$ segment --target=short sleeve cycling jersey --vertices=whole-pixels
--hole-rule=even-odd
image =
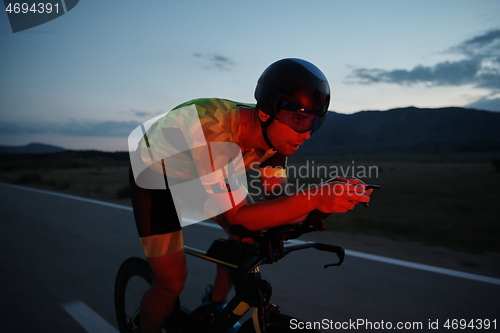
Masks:
[[[192,179],[206,175],[219,168],[225,162],[222,156],[207,156],[209,160],[201,161],[203,157],[202,148],[211,143],[231,143],[240,146],[240,106],[255,106],[251,104],[245,104],[223,99],[209,98],[191,100],[176,107],[153,123],[146,135],[148,139],[141,142],[141,155],[144,162],[151,164],[168,156],[168,166],[167,173],[169,177],[184,180]],[[262,162],[274,155],[275,151],[271,149],[267,151],[260,157],[253,148],[242,153],[245,171],[258,166]],[[238,174],[244,171],[239,169],[235,170]]]
[[[256,167],[277,153],[272,149],[259,154],[255,149],[241,150],[241,139],[240,106],[255,107],[251,104],[245,104],[223,99],[209,98],[191,100],[182,104],[154,120],[143,136],[138,148],[143,163],[159,173],[166,175],[168,185],[174,196],[187,198],[191,206],[198,206],[197,211],[205,211],[206,197],[196,202],[196,196],[200,196],[200,190],[206,194],[213,194],[230,193],[240,188],[246,188],[247,184],[245,172]],[[229,209],[244,198],[240,190],[239,198],[228,197],[228,207],[222,207],[218,211],[207,214],[202,214],[205,219]]]

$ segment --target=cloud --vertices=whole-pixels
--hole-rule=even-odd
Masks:
[[[466,41],[459,45],[450,49],[451,52],[455,52],[462,53],[470,55],[490,55],[490,54],[498,56],[500,55],[500,30],[492,30],[482,35],[478,36]]]
[[[144,111],[132,109],[131,111],[134,116],[136,117],[143,118],[147,117],[150,118],[161,114],[165,112],[161,111]]]
[[[496,98],[490,99],[486,97],[484,97],[472,103],[465,106],[465,107],[470,108],[472,108],[482,110],[495,111],[500,112],[500,98]]]
[[[374,84],[379,83],[391,83],[405,85],[411,85],[419,83],[427,84],[433,86],[454,86],[471,84],[479,88],[487,88],[493,91],[500,90],[500,30],[492,30],[482,35],[475,37],[447,50],[448,53],[457,53],[463,56],[465,59],[457,61],[447,61],[439,63],[433,66],[425,66],[419,65],[410,70],[400,69],[391,70],[358,68],[353,70],[351,74],[347,77],[346,83]]]
[[[0,122],[0,132],[3,134],[45,134],[49,133],[56,134],[62,134],[74,136],[81,136],[118,137],[127,137],[135,128],[141,124],[140,122],[132,121],[125,121],[121,122],[117,121],[87,122],[81,122],[73,120],[63,124],[47,123],[16,123]]]
[[[205,54],[200,53],[196,52],[191,55],[202,60],[202,65],[201,65],[203,69],[212,69],[224,71],[230,71],[235,64],[232,60],[227,57],[217,54]]]

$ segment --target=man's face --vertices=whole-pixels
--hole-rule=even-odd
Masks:
[[[277,151],[285,156],[291,156],[303,144],[305,140],[309,139],[311,135],[309,129],[312,122],[316,117],[316,116],[308,114],[302,114],[298,112],[294,112],[285,110],[281,110],[267,129],[267,134],[269,139]],[[299,132],[305,131],[302,133]]]

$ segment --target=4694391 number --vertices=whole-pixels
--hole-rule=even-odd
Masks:
[[[484,329],[489,330],[487,329],[492,329],[496,330],[497,326],[496,325],[496,319],[492,320],[488,319],[474,319],[470,320],[462,319],[449,319],[444,323],[443,327],[447,329],[454,329],[452,330],[461,329],[475,329],[479,330]]]
[[[59,4],[57,3],[53,4],[49,2],[47,3],[33,3],[30,7],[30,4],[26,3],[9,3],[6,7],[6,12],[18,14],[19,13],[32,13],[45,14],[43,13],[49,14],[53,12],[59,13]]]

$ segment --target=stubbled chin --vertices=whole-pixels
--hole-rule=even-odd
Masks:
[[[279,149],[277,149],[278,152],[283,155],[288,157],[293,155],[298,149],[300,146],[296,149],[291,145],[285,145],[283,148]]]
[[[281,151],[278,150],[278,152],[287,157],[292,156],[294,152],[294,151],[291,150]]]

